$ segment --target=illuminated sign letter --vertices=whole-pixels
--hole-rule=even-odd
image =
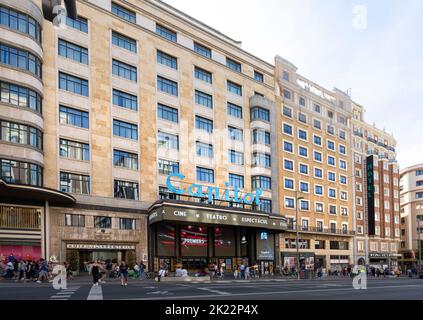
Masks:
[[[173,177],[178,178],[182,180],[186,177],[185,176],[181,174],[173,173],[175,174],[171,174],[167,177],[166,184],[167,188],[170,193],[178,194],[180,195],[184,193],[186,191],[183,189],[176,188],[172,185],[171,180]]]

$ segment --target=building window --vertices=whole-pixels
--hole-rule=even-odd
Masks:
[[[136,154],[131,153],[114,149],[113,151],[114,155],[114,160],[113,162],[115,167],[120,167],[134,170],[138,170],[138,155]]]
[[[136,221],[135,219],[127,218],[119,218],[119,223],[121,231],[122,230],[136,230]]]
[[[157,86],[158,90],[174,96],[178,96],[178,86],[177,82],[158,76],[157,79]]]
[[[285,208],[295,208],[295,200],[293,198],[285,197]]]
[[[0,43],[0,63],[8,65],[23,70],[28,71],[37,77],[41,78],[41,63],[40,59],[31,53],[25,50],[20,49]]]
[[[156,24],[156,34],[160,35],[161,36],[170,41],[175,42],[177,41],[177,33],[159,24]]]
[[[335,151],[335,145],[333,141],[328,140],[327,143],[327,148],[330,150]]]
[[[227,104],[227,112],[229,116],[232,116],[241,119],[243,118],[242,107],[239,106],[229,102]]]
[[[117,60],[113,59],[112,66],[112,71],[113,75],[114,75],[127,79],[131,81],[137,82],[137,68],[128,64],[122,62]]]
[[[324,250],[326,248],[325,243],[326,245],[326,241],[324,240],[315,240],[315,249],[318,250]],[[322,229],[323,231],[323,226]]]
[[[270,168],[271,166],[271,155],[269,154],[254,152],[252,158],[252,166],[262,167],[266,168]]]
[[[293,161],[285,159],[284,162],[284,169],[287,170],[293,171],[294,170],[294,166]]]
[[[197,141],[196,144],[196,155],[202,157],[214,158],[213,157],[213,145],[200,142]]]
[[[161,200],[165,199],[180,200],[180,195],[172,193],[169,193],[169,190],[166,188],[168,187],[160,186],[159,187],[159,197]]]
[[[242,141],[243,141],[243,131],[244,130],[229,126],[228,127],[228,135],[231,140]]]
[[[416,195],[416,199],[423,199],[423,192],[417,192]]]
[[[299,129],[298,132],[298,138],[303,140],[307,141],[307,132],[303,130]]]
[[[315,211],[318,213],[323,213],[324,210],[323,205],[324,204],[315,202]],[[323,230],[323,226],[322,224],[322,229],[318,231],[322,232],[321,231]]]
[[[330,188],[328,188],[328,197],[334,199],[336,198],[336,189]]]
[[[254,129],[253,132],[253,144],[261,144],[270,145],[270,133],[266,131],[257,129]]]
[[[229,150],[229,155],[228,153],[229,161],[232,164],[240,165],[244,165],[244,155],[243,153],[232,150]]]
[[[94,219],[94,227],[100,229],[111,229],[112,225],[112,218],[110,217],[99,216],[95,216]]]
[[[259,120],[262,121],[269,122],[270,120],[270,114],[269,110],[265,109],[261,107],[254,107],[252,108],[251,109],[251,121]]]
[[[85,175],[75,174],[63,172],[60,172],[60,190],[63,192],[68,192],[78,194],[90,194],[90,177]]]
[[[339,145],[339,151],[340,153],[345,155],[346,153],[346,147],[342,145]]]
[[[170,107],[160,104],[158,104],[157,113],[158,111],[158,118],[161,119],[173,122],[178,123],[178,110],[174,108]]]
[[[313,135],[315,136],[313,136],[314,144],[315,144],[319,146],[321,146],[322,142],[322,140],[320,136]]]
[[[308,193],[309,191],[309,184],[305,182],[300,182],[300,192]]]
[[[209,183],[214,183],[214,170],[200,167],[197,167],[196,170],[196,175],[197,181],[199,181]]]
[[[135,200],[139,200],[139,187],[138,183],[124,181],[116,180],[114,182],[114,197],[117,198]]]
[[[334,205],[329,205],[329,214],[334,215],[338,214],[337,213],[337,207]]]
[[[60,39],[59,38],[58,49],[58,53],[59,55],[83,64],[88,64],[88,49],[85,48],[67,41]]]
[[[314,168],[314,176],[317,178],[321,178],[319,179],[323,178],[323,173],[322,169],[316,168]]]
[[[260,199],[259,211],[261,211],[267,213],[271,213],[272,211],[272,201],[268,199]]]
[[[158,145],[159,147],[163,147],[167,149],[172,149],[179,150],[179,137],[176,135],[171,134],[159,131],[158,134]]]
[[[157,62],[161,64],[169,67],[173,69],[177,70],[178,67],[177,58],[170,55],[161,51],[157,51]]]
[[[226,66],[233,70],[237,72],[241,72],[241,65],[240,63],[233,60],[229,58],[226,58]]]
[[[195,100],[196,104],[204,106],[208,108],[213,108],[213,97],[210,95],[205,93],[198,90],[195,90]]]
[[[285,178],[284,181],[284,186],[285,188],[290,190],[294,190],[294,180],[292,179]]]
[[[283,106],[283,115],[287,117],[292,118],[292,109],[286,106]]]
[[[306,101],[305,98],[301,97],[299,99],[299,105],[301,106],[305,106],[306,105]]]
[[[264,75],[262,73],[255,71],[254,72],[254,79],[259,82],[262,82],[263,84],[264,80]]]
[[[328,180],[332,182],[335,182],[336,180],[336,174],[333,172],[328,172]]]
[[[9,142],[19,144],[29,145],[38,149],[41,150],[43,149],[43,133],[38,129],[29,126],[11,122],[5,121],[0,121],[0,139]]]
[[[339,167],[344,170],[348,169],[347,168],[346,161],[342,160],[339,160]]]
[[[199,68],[200,67],[195,67],[195,78],[203,81],[207,83],[212,84],[212,73],[203,69]]]
[[[196,129],[203,130],[209,133],[213,133],[213,121],[199,116],[196,116],[195,119],[195,125]]]
[[[43,171],[42,167],[35,164],[30,163],[11,160],[4,159],[0,159],[0,164],[1,174],[0,178],[6,182],[12,184],[17,184],[37,186],[43,186]]]
[[[284,133],[289,135],[292,136],[293,131],[292,126],[287,124],[283,124],[283,131]]]
[[[315,161],[322,162],[322,153],[315,151],[313,153],[314,155],[314,159]]]
[[[242,86],[233,82],[232,82],[228,80],[227,83],[227,91],[231,93],[233,93],[239,96],[242,96]]]
[[[304,211],[308,211],[309,209],[309,201],[304,200],[300,200],[300,209]]]
[[[345,131],[341,130],[339,130],[339,137],[343,140],[347,139],[346,138],[346,136]]]
[[[176,162],[167,160],[159,159],[158,162],[158,170],[159,174],[166,175],[175,174],[180,172],[179,167],[179,162]]]
[[[416,176],[422,176],[423,174],[423,170],[417,170],[416,172]]]
[[[339,178],[341,184],[346,185],[347,183],[347,177],[342,175],[340,175]]]
[[[65,214],[65,226],[72,227],[85,227],[85,217],[84,215],[72,214]]]
[[[328,125],[327,128],[327,132],[332,135],[334,134],[334,127],[330,125]]]
[[[271,190],[271,179],[270,177],[262,176],[253,176],[252,179],[252,188],[255,190],[259,188],[265,190]]]
[[[194,42],[194,51],[207,58],[211,58],[212,56],[212,54],[211,49],[200,44],[196,42]]]
[[[289,142],[285,141],[284,142],[284,151],[292,153],[293,151],[293,144]]]
[[[289,90],[285,89],[283,89],[283,94],[284,98],[289,99],[291,99],[291,92]]]
[[[90,160],[90,156],[89,145],[85,143],[81,143],[73,141],[62,139],[60,139],[60,156],[66,158],[84,161],[88,161]]]
[[[340,210],[342,216],[348,216],[348,208],[344,207],[341,207]]]
[[[330,249],[333,250],[349,250],[349,242],[347,241],[330,241]]]
[[[299,170],[301,174],[308,175],[308,165],[302,164],[299,165]]]
[[[42,100],[40,95],[36,92],[32,90],[25,87],[12,84],[6,82],[0,81],[0,101],[3,103],[10,104],[15,106],[24,107],[28,108],[41,114],[42,110]]]
[[[285,71],[283,71],[283,77],[282,75],[283,80],[288,81],[289,81],[289,72]]]
[[[75,20],[67,16],[66,19],[66,25],[72,27],[72,28],[85,33],[88,33],[88,23],[87,19],[84,18],[79,16]]]
[[[328,157],[327,161],[328,159],[328,164],[332,166],[335,166],[335,158],[331,156],[328,156]]]
[[[60,111],[59,117],[60,119],[60,123],[74,126],[82,128],[89,128],[89,116],[88,112],[82,111],[68,107],[62,106],[62,105],[59,107]]]
[[[300,112],[298,115],[298,120],[301,122],[306,124],[307,122],[307,116],[304,114]]]
[[[136,40],[132,39],[114,31],[112,31],[112,44],[125,49],[132,52],[136,53],[137,51],[137,44]]]
[[[38,42],[41,42],[41,27],[39,23],[34,19],[28,15],[10,8],[0,6],[0,24],[9,28],[26,34],[33,38]]]
[[[138,140],[138,129],[137,125],[113,119],[113,135],[118,136],[129,139]]]
[[[242,189],[244,188],[244,176],[233,174],[230,173],[229,176],[229,183],[230,187],[236,188],[235,187]]]
[[[323,195],[323,187],[319,185],[315,185],[315,194],[321,196]]]
[[[318,120],[314,119],[313,124],[314,128],[319,129],[320,131],[321,127],[321,122]]]
[[[321,113],[321,106],[317,104],[314,104],[314,111],[317,113]]]
[[[112,13],[113,13],[118,16],[129,22],[134,23],[136,23],[136,13],[117,4],[112,2]]]
[[[299,146],[299,155],[303,157],[308,157],[308,149],[305,147]]]
[[[62,72],[59,72],[59,89],[65,90],[70,92],[73,93],[84,96],[89,96],[88,80],[87,80],[66,74]]]
[[[137,111],[137,96],[115,89],[113,89],[113,104],[121,107],[135,111]]]

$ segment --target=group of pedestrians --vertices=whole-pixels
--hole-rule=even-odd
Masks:
[[[52,281],[53,276],[52,273],[54,265],[53,261],[47,261],[42,258],[38,260],[34,260],[29,258],[25,259],[21,258],[17,258],[11,253],[7,258],[0,261],[0,280],[4,279],[5,280],[33,281],[39,283],[47,281]]]
[[[93,286],[97,286],[101,283],[106,283],[105,278],[108,273],[109,278],[119,278],[121,282],[121,286],[128,286],[128,281],[129,273],[130,269],[128,265],[124,260],[120,264],[108,262],[103,262],[99,260],[96,260],[88,263],[88,272],[92,275],[93,281]],[[141,261],[140,263],[136,263],[133,269],[135,279],[142,279],[146,277],[146,265]]]

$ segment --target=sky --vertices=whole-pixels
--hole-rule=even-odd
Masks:
[[[423,162],[423,1],[419,0],[264,0],[163,0],[167,3],[203,22],[236,40],[242,41],[242,48],[264,60],[273,63],[275,55],[279,55],[288,60],[298,67],[298,73],[328,89],[338,88],[345,91],[351,88],[351,98],[366,109],[365,120],[371,124],[375,123],[377,127],[393,134],[397,141],[397,152],[400,169]]]

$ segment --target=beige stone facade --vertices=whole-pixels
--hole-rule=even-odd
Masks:
[[[399,168],[396,158],[396,140],[392,135],[369,124],[364,121],[364,108],[353,102],[352,135],[352,142],[355,180],[354,191],[357,235],[356,240],[356,250],[357,263],[360,261],[367,264],[383,267],[383,266],[396,267],[398,263],[400,238],[400,223]],[[375,198],[374,202],[375,212],[375,234],[369,234],[368,221],[367,177],[366,158],[373,155],[373,170],[375,189]]]
[[[362,119],[354,119],[355,104],[347,94],[338,89],[328,90],[301,76],[294,65],[278,56],[272,65],[243,50],[239,43],[204,24],[161,2],[145,0],[77,0],[79,20],[65,20],[59,27],[41,19],[40,1],[28,1],[25,6],[4,0],[1,5],[27,13],[39,22],[42,29],[42,43],[2,25],[1,43],[11,42],[32,52],[42,63],[42,78],[1,63],[1,78],[31,88],[42,97],[42,111],[36,112],[1,101],[0,120],[31,124],[42,132],[43,148],[37,148],[2,139],[0,143],[0,157],[13,160],[25,160],[41,167],[43,180],[37,187],[58,190],[73,197],[75,204],[67,206],[44,199],[43,256],[57,256],[61,260],[77,260],[80,267],[84,259],[98,257],[97,252],[120,259],[149,260],[147,210],[161,198],[167,196],[166,181],[168,174],[176,171],[185,176],[184,181],[172,181],[182,187],[193,183],[224,188],[228,182],[245,194],[262,188],[261,205],[256,210],[287,217],[290,222],[288,230],[277,237],[278,249],[275,261],[291,263],[296,254],[295,243],[295,228],[299,228],[301,243],[300,251],[302,263],[315,268],[337,269],[357,262],[356,225],[363,225],[356,218],[357,208],[355,204],[354,123],[369,127]],[[396,220],[388,226],[392,231],[389,243],[395,243]],[[396,180],[395,166],[390,165],[392,185]],[[296,222],[296,199],[299,206],[299,216]],[[394,142],[388,134],[389,146],[395,146]],[[395,207],[394,196],[389,202]]]

